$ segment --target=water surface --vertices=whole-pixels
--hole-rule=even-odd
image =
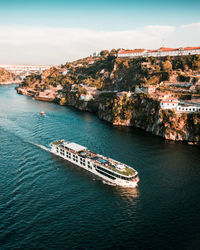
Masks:
[[[198,249],[200,244],[200,173],[199,148],[172,142],[167,142],[160,138],[134,128],[118,128],[100,120],[94,114],[78,111],[70,107],[62,107],[56,104],[33,100],[29,97],[16,94],[13,85],[6,88],[0,85],[0,245],[0,249]],[[107,185],[93,175],[42,149],[39,145],[49,146],[50,142],[57,139],[71,140],[97,152],[133,166],[139,173],[140,181],[137,189],[125,189]],[[42,110],[46,113],[45,117],[38,115]]]

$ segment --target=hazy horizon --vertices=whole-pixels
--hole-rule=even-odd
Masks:
[[[16,1],[11,0],[0,4],[0,64],[43,64],[58,65],[63,64],[67,61],[71,61],[88,56],[94,52],[104,49],[132,48],[144,48],[151,49],[163,46],[167,47],[200,46],[200,20],[198,12],[200,5],[199,1],[193,0],[188,3],[180,1],[170,1],[162,3],[155,0],[150,2],[148,1],[115,1],[111,0],[107,2],[104,0],[100,2],[84,1],[77,0],[72,3],[67,1],[60,0],[56,1],[47,0],[39,1],[26,1],[22,0]]]

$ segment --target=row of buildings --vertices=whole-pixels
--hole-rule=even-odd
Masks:
[[[173,110],[177,112],[184,112],[189,113],[196,112],[200,112],[200,103],[198,103],[192,100],[186,101],[180,101],[177,99],[170,97],[172,98],[168,98],[165,100],[160,101],[160,105],[162,109],[168,109]]]
[[[122,50],[118,52],[118,57],[149,57],[154,56],[152,57],[170,56],[176,56],[187,55],[191,55],[200,54],[200,47],[187,47],[173,48],[161,47],[161,48],[153,50],[142,49],[126,50]]]

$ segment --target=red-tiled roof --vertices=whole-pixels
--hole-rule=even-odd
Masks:
[[[147,52],[149,53],[158,52],[158,50],[148,50]]]
[[[177,51],[181,48],[176,48],[160,47],[162,48],[151,50],[141,49],[127,50],[123,50],[119,52],[118,53],[118,54],[122,54],[137,53],[141,53],[145,52],[149,53],[160,52]],[[200,49],[200,47],[184,47],[186,48],[182,48],[182,50],[193,50]]]
[[[200,47],[187,47],[183,48],[183,50],[193,50],[200,49]]]
[[[163,52],[168,51],[175,51],[179,49],[177,48],[171,48],[161,47],[159,50]]]
[[[122,54],[133,53],[141,53],[147,51],[144,49],[135,49],[133,50],[124,50],[119,52],[118,54]]]
[[[148,50],[148,53],[158,52],[162,52],[175,51],[180,50],[177,48],[171,48],[161,47],[161,48],[154,50]]]

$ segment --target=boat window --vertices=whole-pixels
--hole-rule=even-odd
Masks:
[[[96,171],[105,176],[109,178],[115,180],[113,179],[117,179],[115,177],[108,175],[110,174],[105,173],[97,168]]]
[[[118,175],[112,172],[97,165],[97,169],[99,169],[113,176],[119,177],[118,176]]]

